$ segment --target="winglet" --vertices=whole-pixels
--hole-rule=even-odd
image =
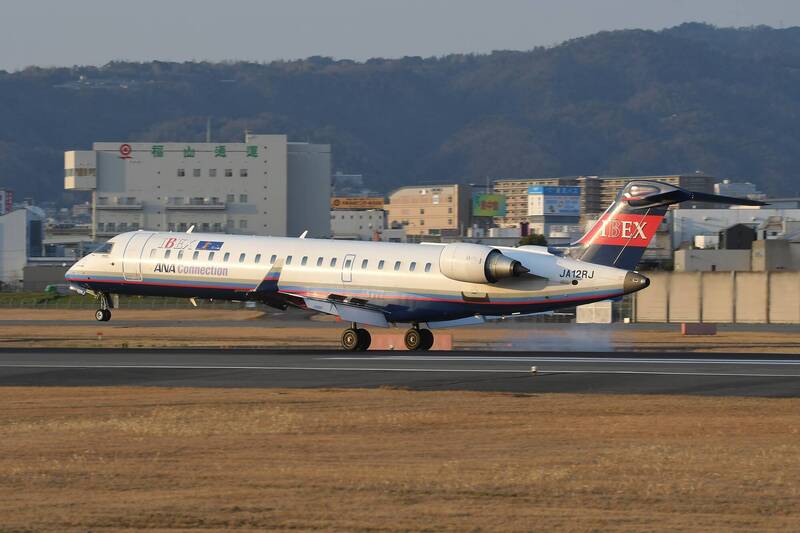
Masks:
[[[298,237],[301,239],[305,239],[306,235],[308,234],[308,230],[306,230]]]
[[[186,232],[187,234],[192,233],[195,227],[195,225],[191,225]]]

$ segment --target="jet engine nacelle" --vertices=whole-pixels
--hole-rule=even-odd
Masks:
[[[487,246],[467,243],[450,243],[443,248],[439,261],[442,274],[451,279],[464,282],[483,283],[494,283],[501,279],[520,276],[530,271],[518,261],[505,256],[498,250]]]

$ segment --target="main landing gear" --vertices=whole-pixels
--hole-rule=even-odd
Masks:
[[[99,293],[98,297],[99,307],[96,311],[95,316],[96,320],[103,322],[111,320],[111,305],[109,295],[106,293]]]
[[[341,340],[343,348],[348,351],[364,351],[369,348],[371,341],[371,336],[367,330],[362,328],[358,328],[357,324],[353,323],[351,328],[345,330],[342,335]]]
[[[357,324],[353,323],[351,327],[345,330],[342,334],[341,339],[342,347],[348,351],[364,351],[369,348],[371,341],[371,335],[366,329],[358,328]],[[406,331],[404,337],[404,343],[407,349],[413,351],[428,351],[433,345],[434,341],[434,337],[431,331],[427,329],[420,329],[418,324],[414,324],[411,329]]]

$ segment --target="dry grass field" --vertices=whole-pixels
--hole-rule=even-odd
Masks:
[[[311,317],[306,325],[301,321],[288,322],[273,318],[265,319],[259,310],[218,310],[198,308],[183,310],[115,310],[113,321],[98,324],[89,310],[60,310],[0,309],[0,321],[17,321],[21,323],[0,324],[0,347],[242,347],[338,347],[343,324],[325,316]],[[521,321],[508,328],[492,324],[439,331],[452,336],[454,349],[479,349],[488,348],[518,350],[658,350],[778,353],[800,353],[800,330],[792,329],[765,331],[744,327],[737,331],[722,331],[716,336],[682,336],[676,323],[670,330],[619,326],[606,330],[579,325],[544,325]],[[136,325],[137,321],[161,321],[175,326],[151,327],[145,324]],[[79,321],[61,325],[35,324],[41,320],[54,321],[60,320]],[[232,321],[242,322],[248,325],[231,328],[223,323]],[[180,321],[192,321],[194,324],[176,324]],[[372,332],[379,335],[382,330],[376,327]],[[102,333],[102,341],[98,341],[98,333]]]
[[[206,529],[387,530],[725,530],[800,530],[800,400],[637,396],[506,395],[457,392],[429,393],[394,390],[259,390],[120,388],[0,388],[0,530]]]

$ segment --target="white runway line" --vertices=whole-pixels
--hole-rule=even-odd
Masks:
[[[621,363],[638,364],[642,363],[651,364],[710,364],[775,365],[800,365],[800,360],[774,360],[768,359],[760,360],[756,359],[750,360],[728,359],[677,359],[673,358],[663,359],[615,358],[600,357],[594,358],[560,357],[487,357],[465,356],[402,356],[348,357],[318,357],[317,360],[363,360],[430,361],[501,362],[520,362],[525,363],[542,362],[565,363]]]
[[[276,366],[239,366],[185,365],[120,365],[76,364],[43,364],[26,363],[22,364],[0,364],[0,368],[84,369],[135,369],[156,370],[160,369],[181,370],[235,370],[304,371],[321,371],[388,372],[450,373],[480,373],[531,374],[530,369],[472,369],[454,368],[450,369],[428,368],[332,367],[298,367]],[[543,369],[539,368],[537,372],[537,376],[546,375],[569,374],[605,374],[614,375],[619,374],[642,375],[689,376],[710,377],[773,377],[800,378],[800,374],[736,373],[671,372],[665,371],[607,370],[573,370]]]

